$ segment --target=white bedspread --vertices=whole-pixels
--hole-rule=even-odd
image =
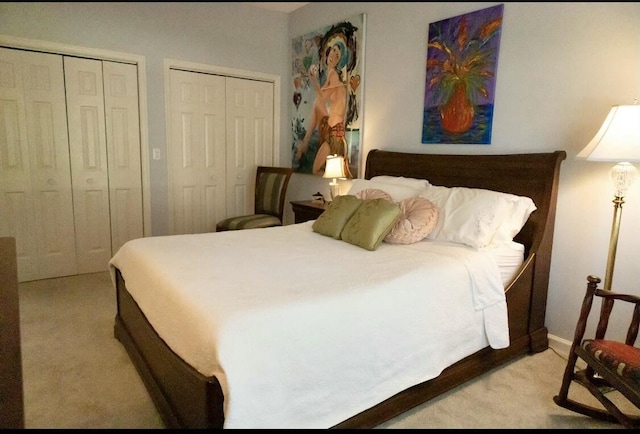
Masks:
[[[462,245],[427,241],[405,246],[384,243],[373,252],[314,233],[309,222],[275,228],[188,235],[143,238],[127,242],[112,259],[109,266],[114,278],[114,266],[121,270],[128,289],[153,327],[175,353],[205,376],[217,376],[225,396],[225,428],[329,428],[411,386],[438,376],[444,368],[484,347],[505,348],[509,343],[506,301],[499,270],[490,255]]]

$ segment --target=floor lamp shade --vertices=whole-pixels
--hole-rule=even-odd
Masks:
[[[614,105],[598,132],[584,149],[576,156],[590,161],[618,162],[611,170],[610,176],[614,189],[614,213],[606,273],[604,283],[604,290],[610,290],[615,260],[624,194],[638,176],[638,170],[630,163],[640,161],[640,105]]]
[[[612,107],[606,119],[597,133],[589,143],[577,156],[579,158],[584,158],[589,161],[628,162],[636,162],[640,161],[640,105],[620,105]]]

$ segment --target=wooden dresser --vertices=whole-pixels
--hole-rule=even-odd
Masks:
[[[24,400],[22,374],[18,282],[16,247],[15,239],[11,237],[0,237],[0,429],[24,429]]]

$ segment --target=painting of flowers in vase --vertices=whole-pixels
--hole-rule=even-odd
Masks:
[[[491,138],[497,65],[504,5],[500,5],[450,18],[429,24],[426,65],[426,75],[422,139],[422,143],[475,144],[491,144]]]

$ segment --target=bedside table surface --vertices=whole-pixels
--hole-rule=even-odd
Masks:
[[[301,201],[291,201],[292,208],[294,213],[294,219],[295,223],[299,223],[304,222],[310,220],[314,220],[323,213],[328,205],[328,203],[323,203],[319,201],[311,200],[305,200]]]
[[[325,211],[328,204],[328,202],[322,202],[314,200],[303,200],[301,201],[291,201],[292,206],[294,205],[304,207],[309,207],[319,209]]]

